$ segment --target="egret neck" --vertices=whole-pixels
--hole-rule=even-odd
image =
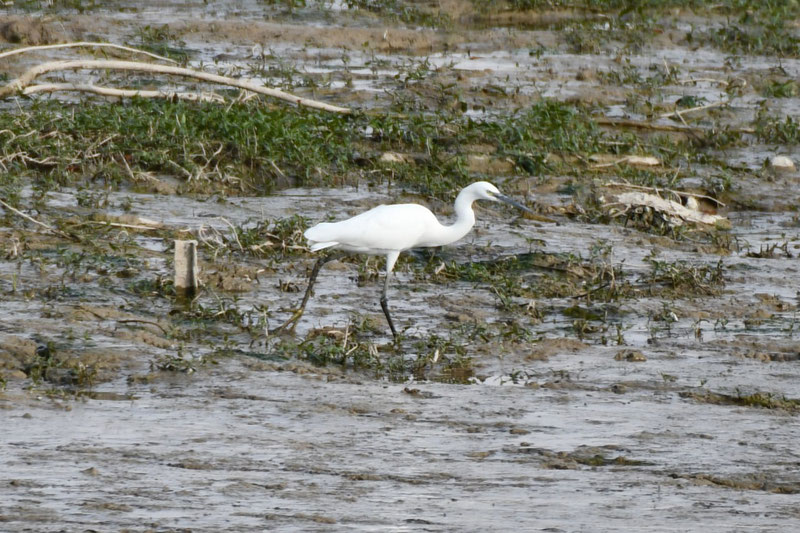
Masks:
[[[476,221],[475,214],[472,207],[473,202],[479,198],[469,186],[458,193],[454,205],[454,209],[456,216],[455,222],[451,225],[447,226],[440,223],[437,227],[431,227],[427,233],[424,246],[434,247],[447,245],[459,240],[469,233]]]

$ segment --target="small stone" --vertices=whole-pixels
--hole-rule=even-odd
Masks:
[[[453,312],[445,314],[445,318],[451,321],[461,323],[465,323],[474,322],[475,319],[469,315],[465,313],[456,313]]]
[[[96,467],[91,467],[81,471],[82,473],[90,476],[95,477],[99,475],[99,471]]]
[[[785,156],[774,156],[770,161],[770,165],[773,169],[790,171],[795,169],[795,165],[793,161],[789,157]]]
[[[629,349],[624,349],[626,350],[622,350],[615,355],[614,359],[618,361],[639,362],[643,362],[648,361],[641,351]]]
[[[408,156],[394,152],[385,152],[380,156],[380,161],[386,163],[404,163],[408,162]]]
[[[639,166],[657,166],[661,164],[661,162],[658,158],[651,156],[633,156],[629,156],[624,161],[630,165]]]

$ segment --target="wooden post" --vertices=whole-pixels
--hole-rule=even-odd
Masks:
[[[197,258],[197,240],[175,240],[175,247],[174,263],[175,273],[175,287],[177,295],[183,297],[192,297],[195,293],[199,284]]]

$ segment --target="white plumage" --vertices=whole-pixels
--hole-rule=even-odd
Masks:
[[[350,252],[380,255],[395,251],[401,251],[418,246],[423,246],[422,242],[428,227],[434,227],[438,220],[429,210],[419,204],[397,204],[393,205],[381,205],[344,221],[333,223],[321,223],[307,230],[304,235],[311,244],[312,252],[332,247]]]
[[[492,184],[484,181],[474,183],[464,188],[457,197],[454,206],[456,221],[451,225],[442,225],[430,210],[418,204],[381,205],[344,221],[318,224],[308,229],[304,234],[312,251],[320,251],[328,248],[353,253],[360,253],[386,256],[386,276],[381,297],[381,305],[393,334],[397,334],[388,310],[386,294],[390,277],[400,253],[412,248],[443,246],[459,240],[471,230],[475,223],[475,216],[472,206],[473,202],[480,199],[505,202],[530,212],[530,210],[504,195]],[[306,303],[320,266],[331,257],[320,258],[312,273],[301,309]]]

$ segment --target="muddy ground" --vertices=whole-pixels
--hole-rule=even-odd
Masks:
[[[206,104],[111,99],[71,92],[0,99],[2,206],[0,225],[0,459],[0,528],[4,531],[488,531],[789,531],[799,527],[800,456],[797,452],[800,342],[797,333],[800,173],[771,163],[777,155],[799,160],[800,56],[795,6],[679,1],[635,9],[620,3],[452,2],[165,2],[154,8],[126,2],[60,3],[19,2],[0,15],[0,53],[23,46],[99,40],[149,50],[188,67],[256,82],[357,111],[348,117],[302,109],[224,88],[156,75],[73,70],[51,74],[47,81],[181,92],[217,91],[226,102]],[[379,306],[382,260],[349,258],[325,265],[305,313],[292,332],[270,334],[297,306],[315,258],[302,239],[303,228],[393,201],[420,201],[448,220],[459,187],[486,178],[536,211],[535,216],[481,203],[474,232],[451,247],[402,257],[388,296],[401,336],[394,342]],[[177,298],[172,281],[172,242],[198,239],[203,286],[195,299]],[[46,49],[0,58],[0,82],[7,83],[35,64],[55,59],[132,57],[119,50]],[[645,206],[619,204],[622,192],[649,194],[680,202],[694,213],[722,217],[716,224],[693,224]]]

